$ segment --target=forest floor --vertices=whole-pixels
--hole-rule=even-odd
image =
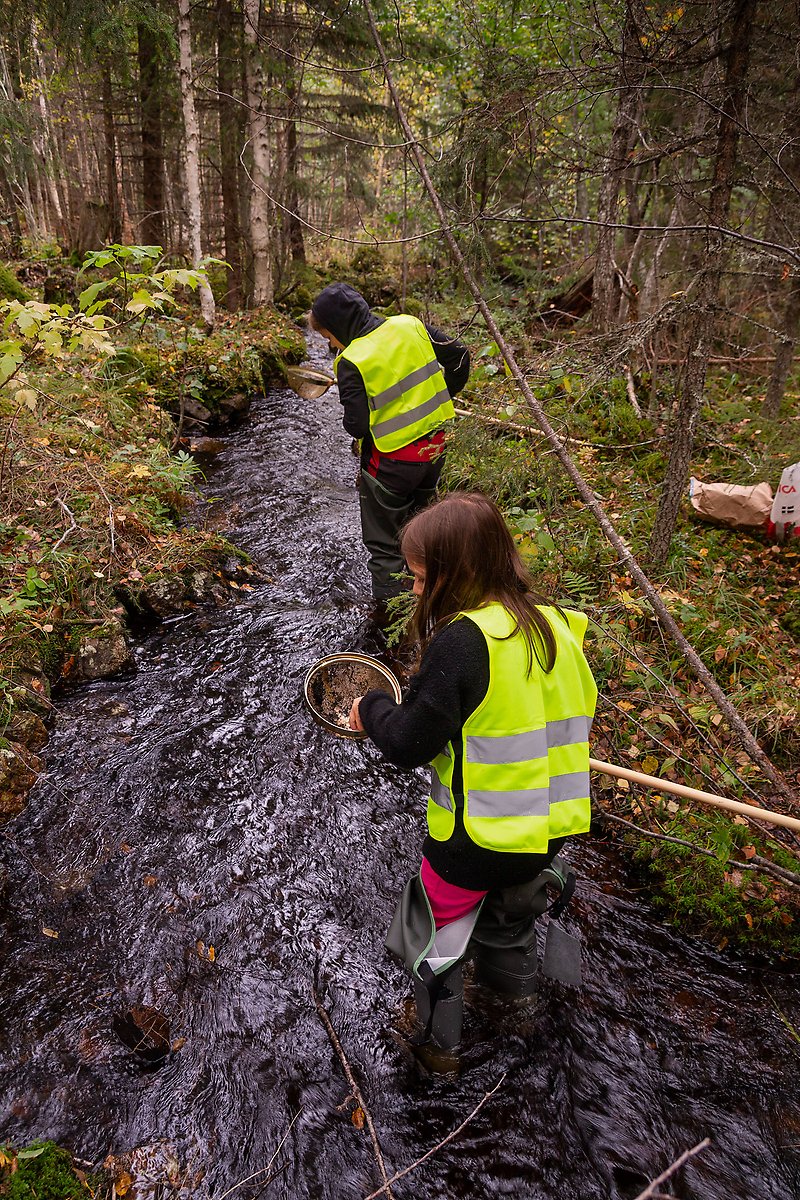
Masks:
[[[756,805],[781,808],[781,802],[733,736],[716,705],[668,639],[572,486],[499,359],[496,347],[472,325],[474,365],[469,384],[457,401],[460,415],[451,438],[445,474],[447,488],[481,488],[500,502],[542,594],[586,611],[591,618],[587,651],[601,691],[593,736],[593,757]],[[687,494],[667,566],[652,577],[673,616],[789,784],[800,790],[800,539],[779,546],[763,528],[733,530],[697,519]],[[800,840],[791,833],[604,776],[595,777],[598,833],[621,841],[666,918],[710,937],[719,945],[738,945],[777,961],[800,959]],[[516,325],[515,349],[537,398],[628,546],[648,571],[648,542],[668,455],[668,418],[677,380],[665,370],[652,396],[646,374],[634,380],[643,418],[633,410],[622,371],[600,363],[589,335],[530,337],[513,306],[497,315]],[[691,471],[701,481],[752,485],[766,480],[775,491],[783,469],[800,459],[800,420],[796,377],[777,421],[760,418],[766,377],[717,367],[711,372]],[[436,312],[445,329],[457,327],[457,312]]]
[[[1,388],[0,561],[4,584],[0,598],[0,818],[18,813],[42,765],[41,750],[46,745],[52,686],[108,676],[130,666],[130,634],[176,613],[205,604],[225,604],[251,585],[255,570],[226,538],[211,504],[201,501],[196,485],[204,464],[223,444],[208,436],[243,418],[252,397],[283,378],[287,363],[300,361],[306,351],[302,332],[289,318],[271,308],[221,317],[212,338],[202,337],[189,310],[145,323],[127,335],[110,358],[81,350],[54,363],[36,360],[27,367],[25,388]]]
[[[2,770],[0,813],[18,811],[39,768],[53,683],[91,678],[125,666],[130,627],[200,604],[225,602],[253,585],[254,570],[215,525],[212,506],[192,509],[198,462],[215,450],[206,433],[242,415],[249,398],[305,355],[303,337],[289,316],[268,309],[222,318],[213,338],[203,339],[186,313],[151,321],[103,364],[90,354],[33,369],[24,400],[0,392],[4,430],[0,560],[6,581],[0,601],[0,751]],[[430,301],[419,290],[406,307],[450,331],[465,329],[474,364],[449,441],[445,487],[482,489],[499,501],[543,594],[586,611],[591,617],[589,655],[601,692],[593,740],[594,757],[766,807],[780,805],[631,583],[538,431],[479,321],[468,323],[454,291]],[[670,610],[765,749],[794,786],[800,785],[800,544],[777,545],[760,529],[736,531],[697,521],[686,501],[667,566],[655,579]],[[666,917],[714,939],[790,964],[800,959],[800,861],[796,836],[602,776],[596,780],[597,833],[620,841]],[[628,545],[644,563],[668,446],[667,422],[675,381],[665,369],[651,397],[647,376],[635,376],[642,418],[632,408],[621,369],[598,364],[597,348],[579,332],[533,338],[517,298],[496,293],[499,324],[508,328],[535,392]],[[758,417],[766,379],[715,368],[697,440],[693,473],[704,481],[777,484],[782,469],[800,458],[800,419],[793,390],[777,422]],[[332,262],[327,273],[391,301],[391,273],[372,279]],[[318,270],[293,291],[293,316],[324,279]]]

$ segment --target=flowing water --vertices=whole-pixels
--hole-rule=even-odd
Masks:
[[[0,1142],[52,1138],[92,1163],[129,1153],[138,1196],[273,1197],[283,1200],[364,1197],[380,1184],[370,1139],[351,1119],[346,1078],[312,999],[314,979],[370,1109],[390,1174],[411,1163],[455,1128],[503,1076],[501,1085],[459,1135],[392,1188],[395,1197],[630,1200],[685,1150],[709,1136],[712,1142],[662,1189],[685,1200],[768,1200],[800,1196],[799,1012],[795,978],[754,969],[663,926],[622,871],[612,847],[585,837],[570,848],[581,881],[566,926],[583,931],[585,987],[579,992],[545,982],[531,1011],[471,992],[459,1076],[425,1075],[401,1044],[409,982],[381,948],[395,900],[418,858],[423,826],[424,776],[385,766],[373,746],[336,738],[314,725],[300,703],[303,675],[314,660],[337,649],[366,648],[367,583],[350,458],[334,392],[314,404],[279,390],[254,405],[248,424],[230,436],[205,488],[229,514],[233,539],[251,554],[266,576],[232,606],[167,623],[137,647],[135,675],[89,685],[60,700],[43,776],[23,813],[4,830],[7,888],[4,933]],[[135,1038],[149,1013],[149,1037],[134,1051]]]

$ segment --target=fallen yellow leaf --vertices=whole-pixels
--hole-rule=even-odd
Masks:
[[[131,1175],[127,1172],[123,1171],[115,1181],[116,1196],[124,1196],[131,1188],[133,1181]]]

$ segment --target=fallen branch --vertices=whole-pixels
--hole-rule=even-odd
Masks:
[[[392,1200],[392,1195],[389,1186],[392,1181],[388,1179],[384,1161],[371,1115],[353,1073],[331,1021],[327,1011],[320,1000],[315,987],[312,986],[312,994],[317,1011],[326,1029],[332,1044],[342,1064],[346,1078],[351,1088],[351,1093],[363,1112],[370,1135],[376,1160],[384,1182],[383,1187],[372,1195],[376,1196],[383,1193]]]
[[[417,1160],[389,1179],[383,1187],[367,1196],[363,1200],[374,1200],[384,1192],[388,1195],[388,1185],[395,1182],[415,1169],[457,1136],[463,1130],[489,1098],[497,1092],[506,1077],[506,1072],[500,1078],[494,1088],[487,1092],[475,1107],[459,1126]]]
[[[694,1147],[686,1151],[660,1175],[642,1192],[634,1200],[654,1200],[659,1194],[656,1190],[661,1184],[665,1182],[692,1157],[708,1147],[711,1143],[708,1137]]]
[[[77,528],[77,524],[75,520],[74,515],[65,503],[57,495],[56,502],[65,514],[69,517],[71,524],[65,531],[56,543],[52,546],[51,553],[56,551],[66,540],[70,533]]]
[[[244,1185],[269,1172],[277,1156],[287,1139],[292,1128],[302,1112],[300,1108],[291,1121],[271,1158],[265,1167],[258,1170],[248,1177],[238,1182],[222,1194],[217,1200],[224,1200],[234,1192]],[[272,1177],[265,1182],[270,1182]]]
[[[485,423],[510,430],[523,436],[547,437],[542,431],[532,426],[506,420],[481,413],[473,409],[454,407],[455,413],[460,416],[471,417]],[[572,444],[595,449],[614,452],[627,449],[637,449],[643,446],[655,444],[664,440],[663,436],[633,443],[625,444],[613,444],[597,443],[575,438],[565,433],[564,441]]]
[[[422,181],[439,220],[445,240],[492,337],[537,423],[547,438],[581,498],[595,518],[607,540],[617,552],[619,559],[646,597],[664,630],[671,638],[697,677],[714,700],[748,755],[792,807],[800,810],[800,800],[786,779],[766,754],[750,729],[671,615],[665,602],[620,534],[568,452],[564,439],[559,436],[533,392],[512,350],[497,323],[459,245],[442,202],[429,173],[422,147],[413,133],[395,83],[380,34],[371,0],[364,0],[364,6],[381,63],[387,87]]]
[[[643,415],[636,395],[633,375],[630,366],[626,365],[624,371],[626,382],[626,389],[629,401],[636,415],[641,419]]]
[[[754,855],[752,861],[747,862],[731,859],[726,860],[726,866],[740,870],[766,874],[792,886],[800,887],[800,875],[777,866],[761,856]],[[685,847],[700,855],[716,859],[718,858],[716,853],[701,847],[687,840],[645,829],[635,823],[603,810],[602,819],[623,825],[642,836]]]

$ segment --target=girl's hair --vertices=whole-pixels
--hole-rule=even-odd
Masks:
[[[453,492],[414,516],[402,531],[400,545],[405,561],[425,569],[425,584],[412,619],[413,630],[424,648],[435,635],[461,611],[478,609],[492,602],[500,603],[517,621],[511,636],[519,630],[526,641],[528,656],[528,674],[532,669],[534,656],[545,671],[552,670],[557,655],[557,643],[549,621],[537,606],[548,602],[533,591],[531,579],[499,509],[490,499],[479,493]]]

